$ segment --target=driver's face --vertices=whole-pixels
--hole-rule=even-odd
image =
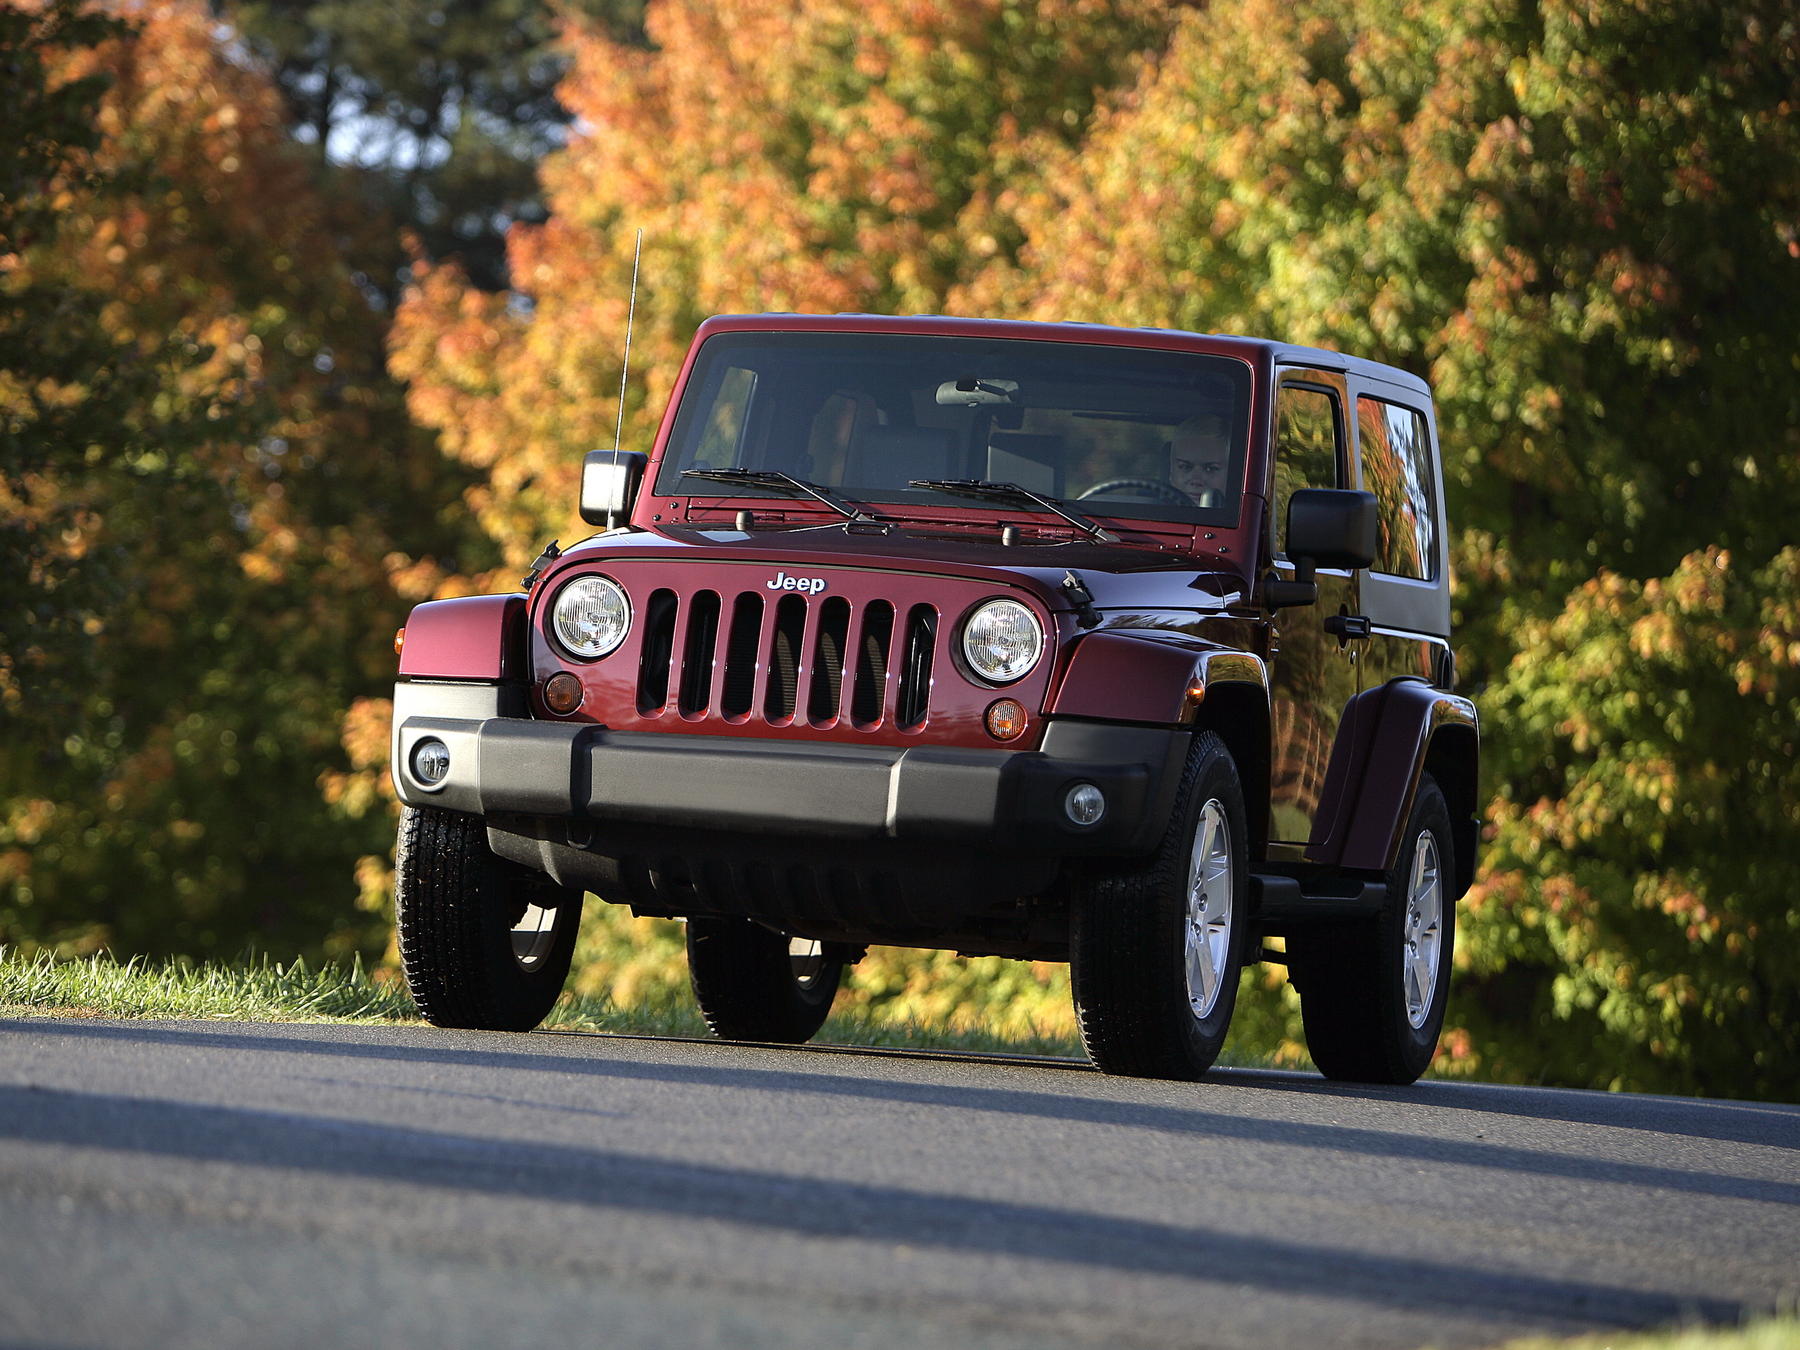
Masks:
[[[1206,505],[1218,502],[1226,486],[1226,474],[1229,463],[1228,441],[1223,435],[1179,430],[1171,441],[1169,481],[1197,503]]]

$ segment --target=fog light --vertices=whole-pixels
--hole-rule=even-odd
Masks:
[[[1070,821],[1079,826],[1091,826],[1101,819],[1105,811],[1105,796],[1099,788],[1091,784],[1081,783],[1070,788],[1065,797],[1064,806],[1065,812]]]
[[[566,671],[552,676],[546,681],[542,691],[545,704],[553,713],[564,715],[574,712],[583,702],[583,687],[578,677]]]
[[[447,777],[450,766],[450,752],[444,743],[435,739],[426,739],[419,742],[414,748],[411,759],[413,775],[422,786],[429,788],[441,786]]]
[[[1014,699],[1003,699],[995,702],[987,709],[985,719],[988,733],[996,739],[1005,741],[1017,738],[1025,730],[1027,718],[1024,706]]]

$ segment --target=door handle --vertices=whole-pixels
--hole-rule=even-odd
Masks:
[[[1364,615],[1339,614],[1326,616],[1323,625],[1326,632],[1338,636],[1341,641],[1368,638],[1372,632],[1372,622]]]

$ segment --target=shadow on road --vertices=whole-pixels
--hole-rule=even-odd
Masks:
[[[616,1052],[630,1041],[603,1038],[559,1038],[555,1054],[534,1036],[518,1049],[487,1049],[485,1033],[427,1033],[469,1040],[467,1047],[360,1040],[338,1041],[288,1033],[253,1035],[161,1025],[32,1021],[31,1032],[80,1037],[416,1063],[442,1063],[574,1075],[916,1104],[1304,1148],[1340,1150],[1377,1158],[1489,1168],[1513,1173],[1786,1204],[1800,1203],[1800,1184],[1547,1152],[1473,1140],[1434,1138],[1414,1132],[1284,1120],[1091,1094],[1147,1087],[1204,1099],[1207,1087],[1087,1077],[1069,1080],[1080,1093],[897,1081],[791,1069],[762,1069],[706,1063],[668,1064]],[[1477,1109],[1502,1096],[1535,1094],[1515,1089],[1478,1089],[1471,1108],[1466,1085],[1439,1084],[1371,1091],[1313,1081],[1304,1090],[1324,1094]],[[1636,1099],[1599,1097],[1593,1124],[1670,1130],[1665,1117],[1681,1114],[1682,1102],[1653,1098],[1649,1109]],[[1725,1114],[1722,1131],[1707,1136],[1792,1149],[1800,1113],[1772,1111],[1770,1123],[1746,1134],[1744,1116]],[[1220,1081],[1279,1091],[1293,1090],[1293,1080],[1275,1074],[1233,1079],[1226,1073]],[[1695,1133],[1702,1111],[1690,1109],[1690,1128],[1682,1133]],[[786,1048],[770,1053],[805,1058]]]
[[[1115,1217],[1061,1208],[643,1157],[604,1149],[491,1138],[246,1109],[47,1089],[0,1087],[0,1138],[54,1146],[102,1149],[190,1162],[291,1170],[596,1208],[595,1225],[616,1221],[616,1211],[723,1222],[823,1239],[864,1239],[1280,1290],[1303,1284],[1307,1292],[1384,1307],[1527,1318],[1557,1317],[1600,1325],[1640,1325],[1685,1318],[1735,1322],[1745,1310],[1733,1301],[1703,1296],[1690,1298],[1599,1283],[1469,1268],[1465,1265],[1279,1240],[1202,1227]]]

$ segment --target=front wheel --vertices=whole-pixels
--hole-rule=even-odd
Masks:
[[[1455,875],[1450,816],[1442,792],[1428,774],[1420,783],[1397,861],[1386,877],[1387,899],[1376,919],[1298,934],[1289,939],[1290,970],[1298,987],[1308,1050],[1320,1071],[1335,1080],[1404,1085],[1416,1081],[1433,1059],[1444,1020],[1455,934],[1455,905],[1450,881]]]
[[[403,810],[396,856],[396,916],[400,954],[409,988],[425,1020],[439,1027],[519,1031],[532,1029],[547,1015],[562,990],[570,966],[584,897],[582,891],[559,888],[549,877],[496,856],[488,847],[485,825],[480,818],[436,809],[407,807]]]
[[[1247,931],[1248,835],[1242,790],[1234,761],[1217,735],[1208,731],[1192,745],[1169,830],[1147,866],[1102,872],[1077,881],[1071,924],[1071,985],[1084,1043],[1094,1064],[1107,1073],[1186,1080],[1202,1076],[1219,1055],[1233,1012]]]
[[[843,975],[844,963],[832,945],[782,934],[748,919],[728,917],[694,917],[687,922],[687,949],[691,986],[707,1027],[720,1039],[798,1044],[810,1040],[827,1018]]]

